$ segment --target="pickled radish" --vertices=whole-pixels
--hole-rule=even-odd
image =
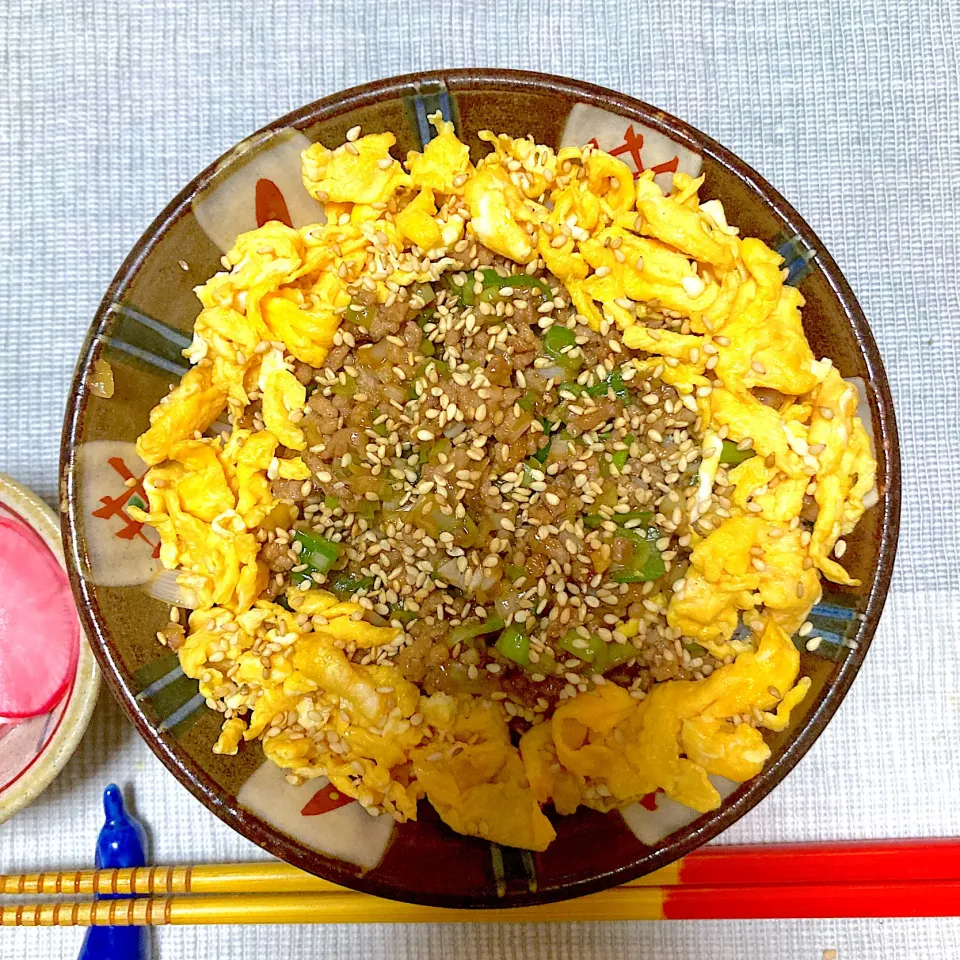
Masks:
[[[33,530],[14,519],[0,518],[0,719],[22,719],[43,714],[52,709],[64,695],[76,671],[80,639],[78,618],[66,574],[55,556]]]

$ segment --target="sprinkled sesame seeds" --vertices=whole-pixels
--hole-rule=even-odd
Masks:
[[[639,429],[655,448],[679,442],[683,450],[663,454],[665,463],[680,465],[663,473],[668,484],[697,466],[684,452],[693,449],[687,416],[674,420],[682,406],[655,381],[641,382],[641,406],[628,416],[613,419],[612,433],[601,442],[596,435],[612,428],[594,420],[582,441],[572,439],[557,447],[564,460],[535,466],[521,463],[530,451],[515,453],[512,445],[526,436],[541,435],[546,428],[514,399],[503,405],[497,387],[485,375],[462,364],[463,349],[480,332],[470,325],[474,315],[441,293],[427,334],[438,347],[435,358],[420,366],[416,353],[397,355],[389,368],[398,383],[410,384],[407,402],[388,403],[397,413],[372,416],[366,434],[370,441],[338,455],[339,468],[354,470],[367,464],[373,476],[386,475],[398,487],[401,507],[414,505],[419,497],[431,497],[431,521],[424,527],[418,507],[410,522],[393,523],[380,535],[349,510],[311,508],[311,521],[322,535],[353,542],[345,555],[361,574],[376,576],[376,590],[358,598],[367,609],[388,612],[392,603],[416,604],[421,615],[407,628],[417,632],[417,622],[450,617],[453,609],[441,595],[449,578],[468,590],[515,557],[524,570],[530,564],[530,548],[556,542],[568,560],[549,560],[541,577],[514,579],[521,592],[518,607],[505,620],[531,630],[531,663],[573,623],[589,637],[593,617],[614,616],[606,611],[621,609],[624,616],[631,601],[626,584],[612,590],[592,568],[591,552],[611,550],[603,538],[621,529],[608,518],[596,532],[541,511],[560,511],[574,489],[588,511],[605,488],[597,471],[599,451],[626,499],[617,507],[626,513],[635,494],[641,506],[661,495],[645,472],[612,464],[610,457],[619,451],[646,458],[646,452],[619,438]],[[564,301],[554,297],[544,328],[559,322],[575,331],[575,344],[563,348],[564,356],[588,350],[596,359],[576,381],[587,386],[605,379],[619,367],[623,346],[609,329],[597,336],[570,321]],[[471,521],[468,506],[476,496],[494,496],[495,528],[504,535],[491,538],[485,553],[459,541]],[[500,319],[499,305],[482,343],[485,350],[511,355],[516,320]],[[453,656],[467,659],[468,677],[502,675],[504,664],[495,659],[470,661],[477,652],[459,643]],[[560,390],[572,417],[591,417],[614,397],[577,396]],[[657,627],[651,635],[651,652],[668,632],[660,607],[648,600],[641,615]],[[576,657],[564,670],[575,691],[594,680]],[[669,566],[681,549],[666,532],[656,543]],[[360,363],[350,360],[333,382],[362,375]],[[381,387],[374,382],[353,394],[373,404]],[[598,623],[594,634],[606,642],[627,637]],[[518,390],[531,390],[528,374],[521,366],[512,372]],[[381,565],[380,556],[402,554],[408,558],[390,570]],[[406,348],[402,335],[389,333],[381,341],[391,349]],[[482,617],[469,595],[459,617]],[[497,467],[480,467],[491,439]],[[330,470],[314,472],[322,487],[335,482]],[[469,390],[481,401],[475,405],[458,398],[458,390]],[[625,366],[620,371],[625,383],[634,379],[637,371]],[[462,343],[448,344],[448,331],[459,331]],[[659,662],[682,668],[676,657],[660,657]],[[645,599],[650,583],[637,586],[638,599]],[[680,506],[668,511],[675,524],[680,524]],[[404,464],[390,463],[390,443]],[[495,433],[475,435],[475,423]],[[381,442],[376,427],[393,437]],[[635,529],[640,521],[628,520],[625,529]],[[363,498],[376,502],[376,494],[368,491]],[[582,587],[572,576],[585,576]],[[409,466],[423,463],[423,473]],[[644,433],[642,420],[652,418]],[[440,560],[428,560],[438,550]]]

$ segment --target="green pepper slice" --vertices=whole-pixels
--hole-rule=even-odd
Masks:
[[[430,445],[421,447],[418,456],[419,463],[422,465],[429,462],[438,463],[440,454],[449,454],[452,449],[452,442],[447,438],[443,437]]]
[[[476,295],[474,292],[475,279],[472,271],[467,271],[466,275],[465,283],[461,286],[456,283],[454,279],[459,274],[446,274],[441,281],[444,287],[458,298],[461,304],[467,306],[472,306],[476,304]]]
[[[389,604],[390,613],[388,619],[392,620],[396,620],[406,625],[419,617],[416,612],[407,610],[400,604]]]
[[[422,301],[425,307],[435,300],[436,295],[431,284],[426,282],[419,282],[413,284],[410,288],[410,298],[419,297]]]
[[[464,624],[459,625],[451,630],[448,639],[449,646],[454,646],[458,643],[463,643],[481,636],[504,629],[504,620],[497,614],[493,614],[480,623]]]
[[[345,378],[345,383],[338,380],[331,387],[333,393],[339,396],[347,398],[354,396],[357,392],[357,382],[355,377],[344,374]]]
[[[477,299],[477,295],[475,291],[475,279],[472,273],[468,273],[466,283],[461,287],[453,287],[459,296],[462,305],[468,306],[472,306],[476,305]]]
[[[365,305],[361,303],[351,303],[347,312],[347,319],[351,320],[358,326],[365,329],[369,329],[376,315],[377,309],[374,305]]]
[[[585,392],[590,396],[594,398],[598,398],[607,396],[609,389],[612,387],[616,398],[623,399],[629,396],[630,392],[626,383],[623,379],[620,369],[613,371],[602,381],[590,387],[586,388]]]
[[[356,516],[369,522],[373,521],[375,510],[374,504],[370,501],[364,500],[349,511]]]
[[[575,630],[571,630],[557,641],[558,647],[585,662],[592,664],[602,661],[605,657],[605,649],[607,645],[603,640],[595,636],[584,638]],[[587,643],[586,647],[576,646],[577,641]]]
[[[522,409],[528,412],[532,412],[536,403],[537,397],[536,393],[529,389],[520,399],[516,401],[518,406]]]
[[[755,452],[752,448],[740,449],[732,440],[724,439],[722,442],[722,449],[719,460],[719,463],[727,465],[737,465],[755,456]]]
[[[626,465],[629,458],[629,446],[634,442],[635,438],[633,435],[627,435],[623,441],[626,445],[626,449],[615,451],[612,455],[612,462],[618,471],[622,471]]]
[[[343,595],[351,595],[361,591],[365,592],[373,588],[376,579],[371,576],[363,576],[356,573],[343,571],[333,577],[329,585],[332,592]]]
[[[544,445],[537,450],[533,457],[540,465],[545,464],[549,456],[552,443],[554,438],[551,433],[553,425],[550,421],[540,416],[539,421],[543,427],[545,441]]]
[[[528,666],[530,662],[530,638],[518,624],[512,624],[504,629],[497,641],[496,646],[499,653],[506,658],[522,666]]]
[[[621,643],[612,642],[606,645],[605,658],[601,672],[606,672],[621,664],[630,660],[637,656],[637,651],[630,642],[621,644]]]
[[[307,530],[297,530],[293,539],[301,544],[300,563],[307,565],[305,570],[291,573],[291,579],[298,584],[312,579],[311,573],[327,573],[333,566],[339,557],[341,550],[341,544],[321,537]]]
[[[543,350],[546,355],[557,360],[566,359],[566,355],[563,351],[574,346],[576,342],[575,332],[564,326],[556,324],[548,329],[544,335],[542,341]]]
[[[505,277],[500,276],[494,268],[486,268],[481,271],[483,288],[478,299],[482,302],[492,303],[499,299],[506,299],[500,291],[507,289],[513,290],[518,288],[531,289],[536,289],[542,297],[547,298],[551,296],[549,287],[543,280],[525,273],[515,274]]]
[[[660,535],[656,527],[649,527],[642,535],[634,530],[623,528],[619,530],[617,536],[630,540],[633,546],[631,556],[625,564],[611,568],[610,577],[616,583],[632,583],[654,581],[663,576],[666,571],[662,556],[655,544]]]
[[[557,388],[559,392],[567,392],[575,397],[587,395],[593,398],[606,397],[611,386],[617,399],[624,399],[630,396],[630,391],[619,370],[614,370],[603,380],[593,385],[588,387],[573,381],[562,382]]]

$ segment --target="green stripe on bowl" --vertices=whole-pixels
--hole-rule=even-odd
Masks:
[[[135,698],[138,702],[149,704],[159,720],[158,730],[162,732],[169,730],[178,738],[194,723],[205,700],[199,692],[199,682],[185,675],[176,654],[168,654],[140,668],[134,675],[140,689]]]
[[[443,80],[433,80],[416,83],[414,96],[406,98],[406,105],[412,116],[412,122],[420,137],[421,150],[437,133],[429,122],[428,117],[439,111],[444,120],[453,122],[455,131],[459,135],[460,129],[459,118],[455,101],[450,95]]]

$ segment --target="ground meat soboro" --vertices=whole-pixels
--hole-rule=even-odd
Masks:
[[[666,624],[663,598],[683,575],[691,541],[690,519],[701,445],[696,407],[654,375],[640,378],[632,361],[642,355],[625,348],[616,329],[592,330],[579,319],[556,280],[542,272],[526,273],[476,244],[460,243],[457,252],[463,269],[379,306],[359,290],[323,368],[295,371],[310,392],[308,413],[300,423],[310,445],[304,456],[313,482],[274,481],[274,493],[297,505],[300,517],[278,544],[275,533],[265,535],[261,555],[280,586],[287,575],[350,596],[378,618],[405,630],[400,650],[358,653],[361,662],[392,662],[428,692],[469,693],[500,699],[519,728],[609,675],[641,698],[655,680],[708,676],[719,662]],[[312,570],[295,552],[297,530],[337,545],[337,561],[325,571]],[[698,519],[704,533],[729,504],[722,487]],[[683,321],[648,308],[646,324],[680,331]]]

